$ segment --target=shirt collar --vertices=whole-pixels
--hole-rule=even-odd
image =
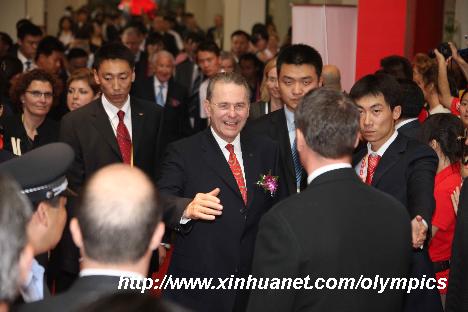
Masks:
[[[394,141],[397,137],[398,136],[398,132],[399,131],[395,130],[391,137],[375,152],[371,150],[371,144],[368,142],[367,144],[368,154],[376,154],[382,157],[388,148]]]
[[[294,112],[290,110],[289,109],[287,106],[284,106],[284,111],[287,123],[288,132],[289,131],[295,131],[295,127]]]
[[[20,61],[24,64],[26,61],[30,61],[32,64],[32,60],[30,60],[23,55],[25,54],[21,54],[23,53],[18,49],[17,56]]]
[[[159,88],[160,85],[163,85],[165,89],[166,87],[167,89],[168,82],[161,83],[157,77],[158,76],[154,75],[154,79],[156,88]]]
[[[133,278],[140,279],[144,279],[144,276],[139,273],[130,271],[119,270],[111,269],[94,268],[90,268],[88,269],[84,269],[80,271],[80,277],[91,276],[99,275],[110,276],[115,276],[120,277],[120,276]]]
[[[410,118],[405,120],[404,120],[397,124],[395,127],[396,130],[409,123],[413,121],[418,120],[418,118]]]
[[[112,119],[117,116],[117,111],[122,110],[125,114],[126,117],[130,111],[130,96],[129,94],[125,103],[120,110],[119,108],[118,108],[108,101],[104,94],[101,97],[101,99],[102,103],[105,110],[110,119]]]
[[[214,130],[211,126],[210,128],[212,133],[217,143],[218,144],[222,151],[224,151],[227,144],[232,144],[234,146],[234,150],[236,151],[240,151],[240,134],[238,134],[232,143],[230,143],[221,138]]]
[[[327,172],[334,170],[345,168],[351,168],[351,164],[347,163],[335,163],[337,164],[332,164],[323,166],[313,171],[312,172],[308,177],[307,180],[308,184],[309,184],[315,179],[319,176]]]

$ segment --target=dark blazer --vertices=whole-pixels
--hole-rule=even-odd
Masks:
[[[401,202],[407,209],[412,220],[417,215],[421,215],[428,224],[430,230],[433,212],[435,208],[435,200],[433,195],[434,185],[434,180],[438,164],[438,159],[436,154],[428,145],[424,144],[400,134],[398,134],[397,138],[387,149],[377,166],[371,185],[393,196]],[[363,145],[353,156],[353,166],[357,165],[367,153],[367,146]]]
[[[451,258],[448,291],[446,301],[446,312],[463,312],[468,311],[468,229],[468,184],[466,181],[461,189],[455,234],[452,246],[452,254]]]
[[[249,115],[249,120],[254,120],[259,118],[265,115],[265,110],[267,105],[268,107],[268,113],[270,110],[270,104],[269,102],[259,101],[258,102],[252,103],[250,104]]]
[[[275,203],[283,197],[284,185],[280,184],[277,194],[271,196],[256,184],[261,174],[279,175],[279,153],[277,145],[267,138],[251,137],[241,134],[241,145],[247,192],[247,205],[245,205],[235,179],[225,158],[209,128],[193,136],[171,144],[167,149],[158,183],[160,193],[170,194],[185,198],[189,201],[198,193],[207,193],[218,187],[220,188],[219,198],[223,207],[223,214],[214,221],[190,221],[188,225],[183,226],[178,223],[170,225],[178,232],[168,274],[178,277],[214,277],[215,279],[232,275],[245,276],[250,272],[253,249],[259,220],[264,213]],[[245,308],[246,298],[240,295],[237,300],[235,291],[211,291],[166,290],[165,295],[173,301],[196,311],[232,311],[235,304]]]
[[[420,140],[421,125],[419,121],[420,120],[414,120],[400,127],[397,131],[402,134],[408,137],[413,139]]]
[[[46,312],[53,311],[84,311],[84,307],[85,307],[98,299],[106,296],[120,292],[124,292],[126,290],[118,290],[120,277],[99,275],[95,275],[91,276],[79,277],[69,290],[53,297],[50,297],[45,300],[20,306],[17,310],[21,312],[34,311]],[[164,303],[163,304],[168,309],[164,311],[177,311],[181,312],[186,310],[172,304]],[[138,292],[136,295],[140,295]]]
[[[315,282],[319,278],[354,278],[356,284],[361,275],[372,279],[377,275],[383,278],[390,277],[406,277],[410,267],[411,249],[409,242],[411,238],[410,220],[404,206],[392,197],[361,182],[352,169],[344,168],[327,172],[319,176],[301,193],[290,197],[272,208],[261,220],[255,250],[252,273],[254,277],[285,278],[300,278],[311,277],[307,286],[314,286],[313,290],[262,290],[252,291],[247,311],[401,311],[405,292],[387,291],[380,294],[376,291],[356,290],[316,290]],[[317,287],[325,286],[325,281]]]
[[[279,110],[274,111],[247,124],[246,131],[249,133],[269,138],[277,142],[280,148],[280,153],[283,171],[281,175],[284,177],[287,185],[288,195],[296,194],[297,192],[296,178],[289,137],[286,118],[283,108]],[[301,191],[307,186],[307,173],[303,170],[301,186]]]
[[[165,135],[164,139],[166,143],[172,142],[188,136],[191,134],[191,129],[187,104],[188,99],[187,92],[184,88],[172,79],[168,80],[168,89],[165,106],[164,107],[163,127]],[[156,102],[156,91],[154,87],[155,76],[144,79],[135,81],[132,88],[132,95],[151,102],[155,105],[159,106]]]
[[[438,164],[438,158],[434,151],[427,145],[398,133],[398,135],[394,142],[388,147],[377,166],[372,182],[372,186],[394,197],[406,207],[411,219],[420,214],[428,225],[428,237],[430,237],[432,216],[435,208],[434,189],[434,180]],[[413,311],[438,312],[442,310],[440,298],[437,289],[425,289],[410,292],[405,301],[405,312]],[[414,250],[413,254],[411,276],[412,278],[435,277],[432,265],[426,248]],[[364,145],[353,157],[353,166],[357,165],[367,153],[367,147]]]
[[[85,180],[96,171],[106,165],[123,161],[117,141],[110,122],[102,104],[100,98],[91,103],[64,116],[61,123],[60,141],[70,144],[75,152],[75,159],[67,174],[69,185],[74,191],[79,191]],[[132,138],[134,158],[134,164],[154,179],[156,174],[156,168],[161,154],[162,130],[162,108],[156,106],[152,103],[131,97],[130,101],[132,118]]]
[[[189,94],[187,95],[191,96],[190,91],[191,93],[192,87],[192,80],[193,72],[195,67],[195,63],[188,58],[181,63],[177,65],[176,65],[174,78],[177,83],[181,85],[182,85],[183,88],[187,90]]]

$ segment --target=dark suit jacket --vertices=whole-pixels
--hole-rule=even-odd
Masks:
[[[181,139],[190,135],[191,133],[187,103],[188,99],[187,92],[184,88],[172,79],[168,81],[168,90],[164,109],[163,126],[165,135],[164,142],[169,143]],[[144,79],[135,81],[132,90],[132,95],[151,102],[155,105],[159,106],[156,102],[156,92],[154,86],[154,76]]]
[[[452,247],[452,251],[448,289],[446,305],[446,312],[463,312],[468,311],[468,229],[468,184],[466,181],[461,189],[455,233]]]
[[[355,278],[356,284],[361,275],[373,279],[377,274],[381,277],[406,277],[410,267],[411,249],[410,242],[411,234],[409,217],[403,205],[390,196],[368,186],[361,182],[352,169],[345,168],[330,171],[318,176],[302,193],[292,196],[275,206],[263,218],[260,223],[253,264],[253,276],[275,278],[300,278],[311,277],[307,286],[314,286],[313,290],[262,290],[252,291],[247,311],[401,311],[404,296],[404,292],[386,291],[379,295],[377,291],[355,290],[317,290],[315,284],[317,278]],[[317,286],[326,285],[325,281]]]
[[[289,137],[286,118],[283,108],[279,110],[274,111],[251,122],[247,125],[246,130],[249,133],[269,138],[277,142],[280,148],[280,153],[283,171],[281,175],[284,177],[287,184],[288,195],[296,194],[297,192],[296,178]],[[301,188],[302,191],[307,185],[306,178],[307,180],[307,175],[303,169]]]
[[[270,104],[269,102],[259,101],[258,102],[252,103],[250,105],[249,116],[249,120],[254,120],[259,118],[265,115],[265,109],[268,104],[268,111],[270,111]]]
[[[192,87],[192,78],[195,65],[194,61],[193,63],[188,57],[186,60],[176,66],[174,79],[178,84],[182,85],[183,88],[187,90],[189,94],[187,95],[191,96],[190,91],[191,93]]]
[[[421,125],[419,121],[420,120],[415,120],[406,124],[399,128],[398,127],[398,132],[408,137],[413,139],[420,140]]]
[[[42,311],[46,312],[61,311],[84,311],[83,307],[85,307],[100,298],[120,292],[124,292],[126,290],[118,290],[119,282],[120,277],[97,275],[81,277],[71,286],[69,290],[53,297],[50,297],[45,300],[24,305],[19,307],[18,311],[22,312],[33,311]],[[177,311],[181,312],[186,310],[172,304],[164,303],[163,304],[168,309],[164,311]],[[138,292],[136,295],[140,295]]]
[[[438,159],[436,153],[428,146],[398,133],[397,138],[387,149],[377,166],[371,185],[384,192],[393,196],[401,202],[407,209],[412,220],[417,215],[421,215],[428,224],[430,231],[432,217],[435,206],[435,200],[433,195],[434,185],[434,180],[438,164]],[[364,144],[362,148],[356,152],[353,158],[353,166],[357,165],[367,153],[367,148]]]
[[[122,158],[118,144],[107,114],[102,105],[100,98],[93,102],[64,116],[61,123],[60,141],[70,144],[75,152],[75,159],[67,174],[69,185],[73,190],[79,191],[87,178],[99,169],[109,164],[122,162]],[[156,106],[152,103],[131,97],[132,131],[132,138],[134,158],[134,164],[154,179],[156,174],[156,168],[161,154],[162,128],[162,108]]]
[[[181,226],[178,222],[171,225],[178,233],[168,274],[179,277],[227,277],[232,274],[246,276],[250,271],[253,249],[259,220],[264,213],[283,196],[284,186],[280,184],[277,194],[271,196],[256,184],[261,174],[279,175],[279,153],[277,145],[267,138],[245,136],[241,133],[241,142],[242,154],[248,198],[245,206],[236,182],[228,164],[209,128],[189,138],[173,143],[168,147],[158,183],[160,192],[191,199],[198,193],[207,193],[218,187],[222,190],[218,196],[223,206],[223,214],[212,221],[190,221],[187,226]],[[233,311],[236,291],[206,291],[166,290],[165,295],[175,302],[197,311]]]

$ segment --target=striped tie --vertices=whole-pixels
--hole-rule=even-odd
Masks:
[[[298,152],[297,150],[296,139],[295,139],[293,143],[292,150],[292,155],[294,166],[296,178],[297,189],[298,189],[299,191],[301,182],[302,176],[302,167],[300,163]]]

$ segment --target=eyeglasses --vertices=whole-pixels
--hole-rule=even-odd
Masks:
[[[43,96],[46,98],[44,99],[49,99],[53,97],[53,93],[51,92],[42,92],[35,90],[31,91],[27,90],[24,92],[31,94],[33,98],[41,98]]]
[[[229,103],[224,102],[220,103],[212,103],[216,106],[221,110],[223,111],[227,111],[231,109],[232,105],[234,108],[234,110],[238,112],[243,111],[247,109],[248,104],[244,103],[235,103],[233,104]]]

